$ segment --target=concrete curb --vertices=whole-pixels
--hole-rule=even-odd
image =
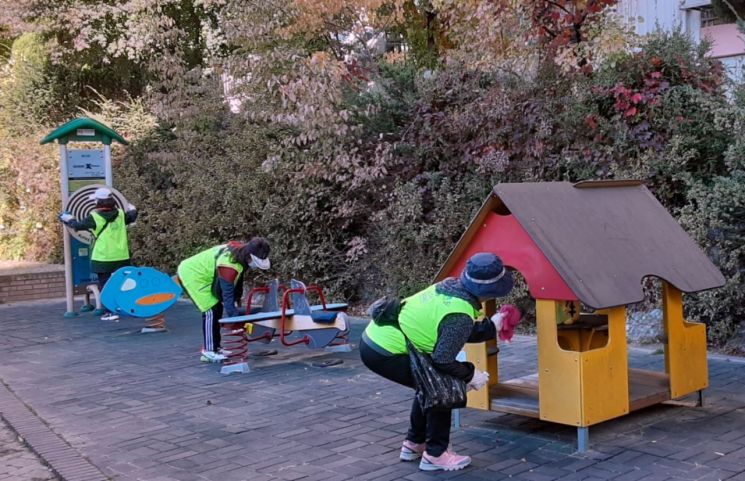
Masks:
[[[19,436],[32,451],[42,459],[62,481],[105,481],[110,479],[55,433],[13,393],[6,384],[2,383],[0,387],[0,414],[9,427]]]

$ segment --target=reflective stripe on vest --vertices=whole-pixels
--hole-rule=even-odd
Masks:
[[[443,318],[449,314],[458,313],[466,314],[475,320],[478,311],[466,300],[436,292],[436,285],[433,285],[406,299],[399,316],[399,324],[410,340],[418,350],[431,354],[437,341],[439,325]],[[392,354],[405,354],[407,350],[404,338],[399,329],[393,326],[379,326],[370,321],[365,331],[368,338],[376,344]]]
[[[177,272],[183,286],[200,312],[205,312],[221,301],[212,292],[212,286],[215,279],[217,266],[223,266],[235,269],[239,273],[234,282],[240,281],[243,266],[234,260],[225,245],[219,245],[201,252],[181,262],[178,267]]]
[[[119,208],[118,213],[115,219],[107,223],[106,219],[95,211],[91,213],[93,219],[96,225],[92,233],[94,238],[91,256],[91,261],[101,261],[106,262],[126,260],[130,258],[129,253],[127,231],[126,233],[125,213]]]

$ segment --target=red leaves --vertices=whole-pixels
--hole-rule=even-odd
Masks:
[[[619,0],[527,0],[522,3],[530,14],[534,33],[541,43],[546,44],[553,48],[558,46],[582,41],[583,30],[588,24],[592,23],[605,8],[616,4]]]
[[[663,73],[658,70],[645,73],[642,82],[636,82],[632,85],[625,85],[620,83],[608,90],[615,100],[614,105],[615,111],[620,114],[623,118],[632,121],[636,121],[643,117],[647,116],[645,110],[660,103],[662,94],[670,87],[669,82],[663,79]],[[653,57],[649,63],[653,65],[657,64],[661,66],[662,62],[659,58]]]
[[[596,130],[598,126],[598,122],[594,114],[590,114],[585,117],[584,121],[585,125],[587,125],[590,130]]]
[[[621,84],[618,84],[610,90],[615,99],[614,107],[616,111],[622,114],[623,118],[630,119],[636,116],[640,112],[639,107],[643,104],[647,103],[650,98],[649,96],[642,92],[633,90]]]

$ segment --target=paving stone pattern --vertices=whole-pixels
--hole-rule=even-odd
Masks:
[[[49,466],[51,471],[63,479],[79,481],[97,481],[107,478],[104,474],[58,435],[20,399],[13,393],[7,385],[3,384],[0,388],[0,412],[3,418],[14,430],[27,447],[41,457]]]
[[[46,465],[26,446],[19,440],[17,435],[3,422],[0,422],[0,481],[52,481],[58,479]]]
[[[575,429],[512,415],[466,410],[462,414],[463,427],[452,434],[454,449],[474,457],[473,467],[450,473],[419,472],[416,463],[401,463],[396,458],[406,429],[412,393],[370,373],[360,362],[357,353],[331,354],[300,347],[280,348],[277,356],[251,359],[251,374],[220,376],[218,366],[198,362],[201,331],[199,315],[189,304],[179,303],[167,313],[169,333],[139,335],[141,321],[126,318],[117,323],[104,322],[89,315],[64,320],[62,301],[0,307],[0,378],[53,432],[111,479],[160,481],[231,480],[425,480],[441,478],[464,480],[715,480],[720,479],[745,480],[745,363],[723,359],[710,359],[710,387],[704,408],[662,405],[590,428],[591,451],[585,455],[574,454]],[[535,372],[535,339],[522,336],[499,353],[501,379]],[[632,366],[662,370],[663,357],[647,352],[631,350]],[[343,357],[343,364],[327,368],[312,367],[312,361]],[[351,335],[355,344],[364,325],[359,321]],[[267,346],[251,345],[253,351]]]

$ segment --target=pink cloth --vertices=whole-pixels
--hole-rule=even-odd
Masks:
[[[519,323],[522,317],[522,314],[516,306],[510,304],[506,304],[501,306],[498,312],[502,315],[502,326],[498,334],[499,339],[508,343],[512,338],[514,334],[514,330]]]

